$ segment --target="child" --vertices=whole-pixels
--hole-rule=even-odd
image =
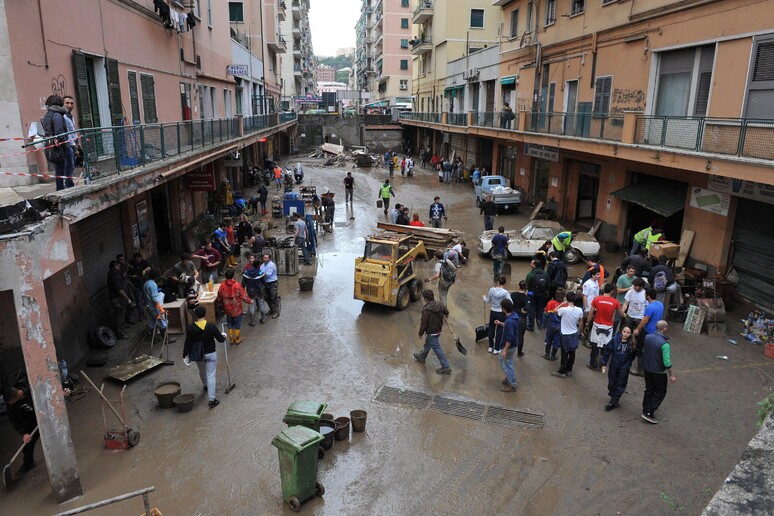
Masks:
[[[199,306],[198,299],[198,291],[197,284],[195,278],[192,276],[187,278],[185,290],[185,297],[188,309],[193,316],[195,310]]]
[[[556,311],[559,305],[563,303],[565,298],[565,290],[562,288],[558,288],[554,298],[548,302],[545,308],[545,326],[546,330],[544,359],[553,361],[557,360],[557,353],[560,346],[561,335],[560,330],[560,319]]]

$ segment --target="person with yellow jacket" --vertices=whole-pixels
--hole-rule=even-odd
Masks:
[[[630,255],[634,255],[640,252],[644,248],[649,250],[651,245],[654,243],[664,239],[663,230],[657,227],[650,226],[643,229],[636,233],[633,238],[633,242]]]

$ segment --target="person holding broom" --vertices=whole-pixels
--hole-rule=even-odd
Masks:
[[[216,383],[217,355],[215,341],[225,342],[226,335],[219,330],[215,324],[206,321],[206,306],[197,306],[194,311],[196,321],[190,324],[187,329],[183,353],[184,363],[189,367],[193,357],[197,364],[204,389],[208,395],[210,409],[215,407],[220,403],[216,396]],[[196,345],[201,345],[201,356],[190,357]]]

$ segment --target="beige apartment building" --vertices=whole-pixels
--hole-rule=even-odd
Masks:
[[[419,113],[402,115],[404,124],[417,127],[438,151],[449,140],[461,156],[485,144],[493,149],[481,166],[508,177],[530,203],[555,201],[560,219],[572,225],[589,227],[599,221],[598,239],[610,247],[630,247],[633,233],[655,222],[663,225],[670,240],[691,242],[687,264],[707,264],[710,275],[734,268],[738,274],[737,296],[770,309],[773,289],[774,229],[760,222],[774,218],[774,155],[771,144],[774,137],[774,12],[768,4],[738,0],[707,2],[618,2],[497,0],[503,20],[497,109],[491,113],[471,112],[463,119],[445,114],[436,118]],[[518,117],[511,122],[501,120],[499,111],[505,101],[513,105]]]
[[[121,253],[129,259],[135,252],[165,273],[164,263],[174,263],[175,256],[200,247],[198,225],[220,210],[228,191],[239,191],[249,179],[249,169],[291,148],[296,115],[272,112],[279,100],[279,57],[285,45],[276,23],[285,13],[285,2],[272,0],[245,2],[109,1],[83,0],[75,10],[70,2],[0,2],[0,93],[3,117],[0,139],[4,173],[0,185],[3,214],[0,246],[0,324],[4,340],[0,349],[0,383],[4,388],[14,382],[17,371],[26,372],[39,419],[39,433],[54,498],[60,503],[83,494],[57,363],[62,360],[75,365],[88,353],[90,329],[112,323],[111,306],[106,287],[107,266]],[[84,166],[75,168],[72,187],[55,191],[43,150],[28,146],[50,95],[74,97],[74,122],[83,152]],[[250,112],[248,98],[258,105]]]
[[[412,14],[413,36],[411,43],[411,54],[414,62],[412,92],[415,104],[414,110],[420,112],[440,112],[448,109],[450,100],[456,91],[446,90],[447,63],[498,44],[501,9],[488,2],[469,0],[415,0]]]
[[[315,91],[314,76],[314,56],[309,25],[309,0],[283,0],[290,10],[290,14],[281,23],[281,29],[288,41],[288,50],[282,59],[283,101],[283,109],[293,109],[297,111],[303,106],[302,100],[308,95],[313,95]]]

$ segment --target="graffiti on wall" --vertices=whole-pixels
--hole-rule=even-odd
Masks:
[[[644,111],[645,107],[645,93],[639,89],[627,89],[617,88],[613,90],[610,101],[611,106],[610,111],[611,114],[621,114],[628,111]]]
[[[54,95],[63,96],[67,94],[67,88],[66,81],[65,77],[61,74],[56,77],[52,78],[51,83],[51,94]]]

